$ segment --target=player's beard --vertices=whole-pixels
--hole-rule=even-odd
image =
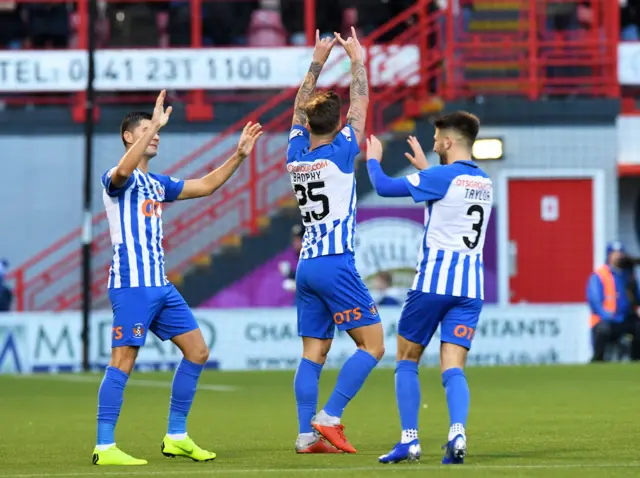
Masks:
[[[441,152],[443,153],[438,153],[440,160],[440,165],[446,165],[448,164],[447,157],[447,152]]]

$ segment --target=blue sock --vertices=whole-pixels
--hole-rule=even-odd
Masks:
[[[114,432],[123,401],[123,394],[129,376],[124,372],[114,367],[109,366],[106,369],[104,377],[99,389],[98,398],[97,429],[97,445],[107,445],[115,443]]]
[[[419,380],[418,375],[418,363],[413,361],[403,360],[397,363],[395,374],[395,386],[397,403],[401,422],[402,430],[418,430],[418,419],[421,397]]]
[[[445,371],[442,375],[442,382],[445,389],[450,419],[450,425],[461,424],[466,427],[470,401],[470,394],[465,374],[463,370],[459,368],[453,368]]]
[[[358,349],[344,364],[339,373],[337,380],[336,386],[327,403],[323,410],[328,414],[335,417],[341,417],[346,406],[362,387],[367,377],[377,364],[378,360],[366,351]]]
[[[316,413],[318,397],[318,384],[323,365],[311,361],[303,357],[298,367],[294,379],[294,392],[297,406],[299,425],[299,433],[312,433],[311,420]]]
[[[193,363],[183,358],[177,368],[174,376],[170,401],[170,409],[168,423],[168,434],[179,434],[186,433],[186,427],[187,419],[196,391],[198,380],[205,365]]]

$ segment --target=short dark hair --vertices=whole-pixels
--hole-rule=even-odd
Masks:
[[[469,147],[472,147],[478,134],[480,125],[480,121],[476,115],[463,111],[457,111],[437,118],[433,123],[435,127],[440,130],[454,130],[462,136],[468,144]]]
[[[340,124],[341,112],[341,100],[338,94],[332,91],[316,94],[303,108],[306,115],[311,133],[317,135],[325,135],[336,132]]]
[[[152,115],[146,112],[129,112],[124,118],[121,123],[120,129],[121,139],[126,147],[127,143],[124,138],[124,133],[127,131],[131,131],[139,125],[142,120],[152,120]]]

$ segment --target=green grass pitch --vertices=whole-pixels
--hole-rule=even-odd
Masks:
[[[399,438],[399,422],[395,404],[393,370],[376,370],[343,416],[347,436],[358,450],[357,455],[297,456],[293,449],[297,426],[292,384],[293,372],[205,372],[190,416],[188,433],[202,446],[219,454],[213,463],[196,463],[186,460],[163,458],[159,446],[165,431],[171,373],[134,374],[125,393],[125,402],[116,434],[118,445],[130,454],[150,460],[146,467],[99,467],[90,465],[95,436],[96,396],[100,375],[69,375],[24,377],[0,376],[0,477],[89,477],[101,475],[148,477],[308,477],[321,476],[342,477],[449,476],[494,477],[640,477],[640,365],[631,364],[609,364],[572,367],[559,366],[533,367],[473,368],[468,370],[472,406],[468,425],[469,455],[463,467],[439,467],[448,426],[448,415],[438,370],[421,368],[422,404],[420,419],[423,456],[420,464],[379,465],[376,458],[389,450]],[[320,405],[324,403],[336,379],[336,371],[325,371],[322,375]]]

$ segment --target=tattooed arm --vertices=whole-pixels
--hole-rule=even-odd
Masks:
[[[310,66],[309,70],[306,75],[302,84],[299,89],[295,99],[292,125],[298,125],[305,126],[307,122],[306,115],[303,108],[306,103],[310,100],[314,93],[317,81],[324,65],[318,61],[313,61]]]
[[[313,54],[312,62],[303,82],[298,91],[294,105],[294,112],[292,126],[299,125],[306,126],[307,120],[304,110],[304,106],[312,97],[315,91],[316,84],[323,67],[327,60],[331,51],[337,40],[337,39],[330,40],[329,38],[320,39],[319,34],[319,30],[316,30],[316,42]]]
[[[357,142],[360,144],[364,136],[369,100],[369,90],[366,70],[363,62],[360,60],[352,62],[352,76],[350,88],[350,107],[347,116],[347,123],[351,125],[356,135]]]
[[[351,61],[351,66],[352,76],[350,90],[350,107],[347,116],[347,123],[351,125],[356,135],[357,142],[360,144],[363,141],[369,100],[369,90],[367,76],[363,58],[363,49],[358,39],[355,28],[351,27],[352,36],[345,41],[338,33],[334,34],[344,48]]]

